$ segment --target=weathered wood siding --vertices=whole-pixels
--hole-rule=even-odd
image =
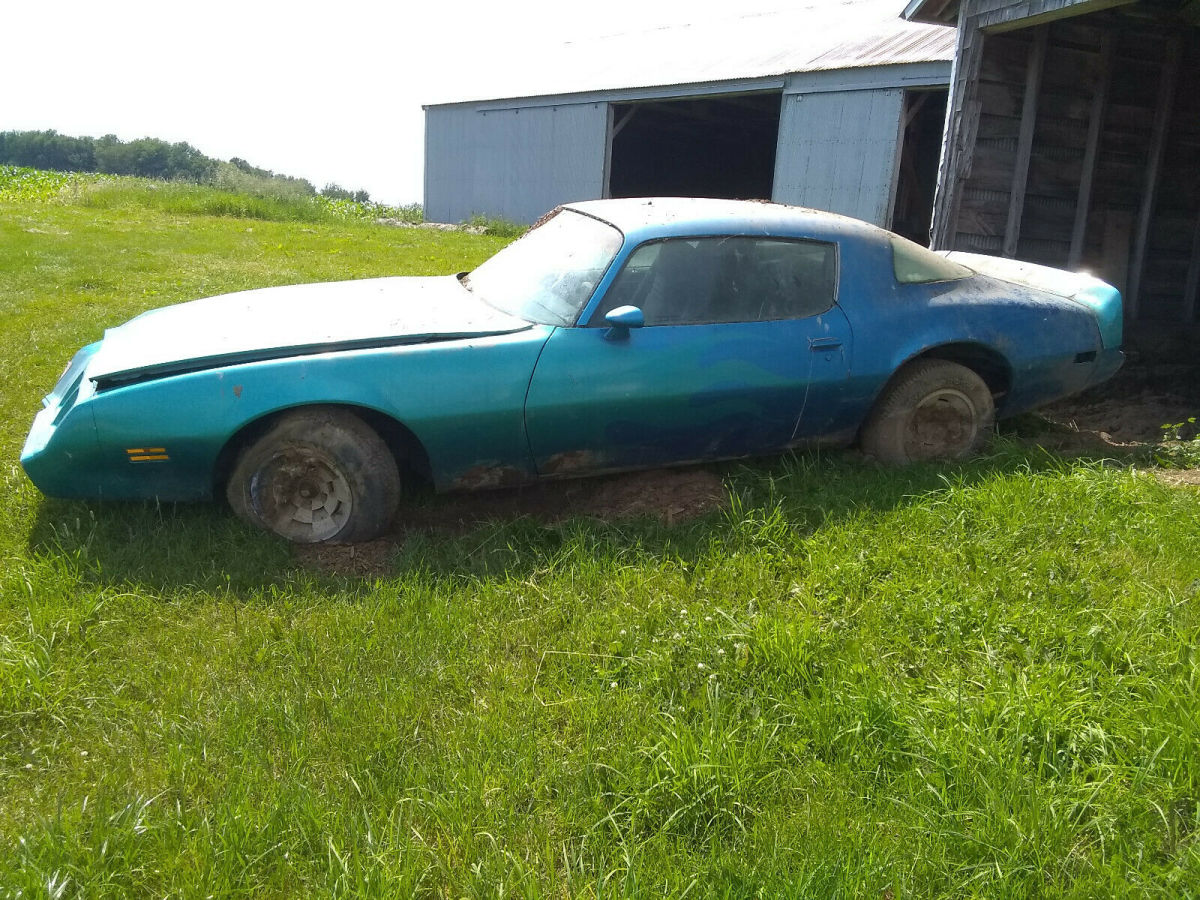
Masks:
[[[949,91],[947,119],[935,197],[929,245],[937,250],[954,247],[954,230],[957,222],[963,184],[970,171],[978,125],[979,107],[976,85],[985,36],[971,19],[974,5],[984,0],[962,0],[955,57],[953,62]]]
[[[425,183],[425,215],[431,221],[458,222],[479,213],[520,222],[532,222],[559,203],[600,197],[603,193],[608,107],[604,102],[585,103],[500,109],[471,104],[431,107],[426,110]]]
[[[1015,27],[1027,27],[1070,16],[1074,16],[1135,2],[1135,0],[974,0],[969,6],[969,13],[976,27],[999,31]],[[961,5],[965,9],[969,5],[965,2]],[[960,23],[964,20],[960,12]]]
[[[1138,0],[922,0],[922,2],[910,2],[902,15],[910,21],[934,24],[960,24],[970,16],[983,17],[985,26],[1003,28],[1011,24],[1018,26],[1040,24],[1052,19],[1138,2]]]
[[[1196,288],[1200,277],[1200,99],[1200,28],[1124,16],[1114,9],[1068,18],[1050,16],[1055,10],[1093,8],[1093,4],[1044,2],[1017,4],[986,0],[967,0],[963,3],[959,49],[933,229],[934,246],[1008,255],[1056,266],[1082,267],[1102,275],[1123,289],[1131,321],[1196,322]],[[1017,14],[1040,16],[1043,24],[1013,30],[983,31],[980,23],[995,22],[1002,12],[1008,26],[1020,21]]]

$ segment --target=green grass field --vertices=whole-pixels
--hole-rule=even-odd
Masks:
[[[64,503],[42,498],[16,462],[29,421],[71,352],[120,321],[153,306],[259,285],[391,274],[446,273],[469,268],[504,243],[502,238],[379,227],[356,219],[293,222],[233,216],[215,196],[188,210],[130,188],[121,202],[98,202],[88,179],[34,187],[0,182],[0,558],[0,896],[17,897],[909,897],[1200,896],[1200,489],[1168,487],[1129,460],[1065,459],[1003,437],[983,460],[886,471],[851,454],[806,455],[719,468],[731,507],[688,522],[502,519],[465,530],[408,533],[382,576],[322,575],[218,507]],[[1197,464],[1186,447],[1169,458]]]

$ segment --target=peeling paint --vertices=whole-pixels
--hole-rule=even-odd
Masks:
[[[453,490],[478,490],[516,486],[529,480],[528,476],[520,469],[514,466],[494,464],[483,464],[472,467],[461,474],[453,483]]]
[[[540,468],[541,474],[548,475],[568,475],[578,473],[595,471],[603,468],[603,461],[600,455],[594,452],[582,449],[557,453],[550,456]]]

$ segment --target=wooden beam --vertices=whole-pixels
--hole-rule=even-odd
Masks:
[[[975,144],[980,112],[977,81],[984,43],[984,35],[976,26],[973,14],[977,0],[961,0],[955,57],[953,62],[940,164],[938,171],[929,246],[935,249],[955,249],[957,225],[963,185],[968,177]]]
[[[614,125],[612,129],[612,138],[615,139],[622,129],[627,125],[639,108],[637,105],[631,105],[618,121]],[[610,103],[610,109],[613,107]]]
[[[917,91],[909,90],[905,92],[905,109],[901,131],[906,132],[927,101],[929,96],[930,91]]]
[[[957,178],[951,209],[952,236],[956,244],[959,228],[963,196],[974,166],[974,153],[982,112],[982,101],[976,98],[965,102],[962,114],[961,133],[964,148],[970,147],[969,152],[964,149],[959,155]],[[940,249],[957,249],[957,246],[948,246]]]
[[[603,164],[603,177],[602,197],[606,199],[611,197],[612,151],[615,137],[614,126],[614,104],[608,103],[606,107],[606,131],[605,150]]]
[[[1156,108],[1145,180],[1137,218],[1132,261],[1130,269],[1130,286],[1125,305],[1127,320],[1133,322],[1140,316],[1140,294],[1145,267],[1148,238],[1155,205],[1159,178],[1173,106],[1181,53],[1181,37],[1177,34],[1167,39]]]
[[[1097,157],[1107,101],[1112,79],[1112,65],[1114,41],[1112,32],[1106,29],[1101,37],[1099,78],[1093,96],[1079,188],[1067,267],[1074,270],[1080,265],[1085,241]]]
[[[1198,303],[1198,292],[1200,292],[1200,211],[1198,209],[1193,234],[1193,239],[1184,295],[1184,321],[1188,323],[1197,323],[1200,310]]]
[[[1116,7],[1135,4],[1140,0],[1064,0],[1024,0],[1024,2],[1004,2],[991,4],[996,8],[979,13],[980,25],[990,33],[1002,33],[1047,24],[1057,20],[1089,14]]]
[[[1122,296],[1127,296],[1131,235],[1133,228],[1133,218],[1132,211],[1125,209],[1110,208],[1105,211],[1104,222],[1102,262],[1099,273],[1102,277],[1121,292]]]
[[[1037,114],[1038,96],[1040,91],[1049,34],[1049,27],[1041,26],[1035,33],[1028,60],[1015,164],[1010,193],[1010,199],[1002,254],[1007,257],[1014,257],[1017,251]]]

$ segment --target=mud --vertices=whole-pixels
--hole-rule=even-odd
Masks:
[[[1055,403],[1038,411],[1040,416],[1056,426],[1044,442],[1039,435],[1037,442],[1063,452],[1084,451],[1095,448],[1135,448],[1172,439],[1190,441],[1200,430],[1189,418],[1200,420],[1200,363],[1160,363],[1143,354],[1130,353],[1131,359],[1112,380],[1079,396]]]
[[[1165,469],[1155,470],[1155,477],[1161,482],[1172,487],[1181,487],[1188,486],[1200,488],[1200,469],[1179,469],[1175,470]]]
[[[363,577],[381,576],[389,573],[396,544],[392,538],[387,537],[372,541],[356,544],[307,544],[295,546],[295,557],[303,567],[324,573]]]
[[[729,507],[729,494],[717,473],[702,467],[676,470],[657,470],[591,479],[551,482],[518,488],[445,495],[428,495],[403,502],[391,535],[375,541],[354,545],[296,545],[296,559],[306,568],[343,575],[362,576],[382,575],[389,572],[395,545],[414,532],[450,535],[464,533],[489,522],[506,521],[527,517],[549,525],[579,516],[607,521],[655,519],[667,526],[680,524]]]
[[[575,517],[591,517],[607,521],[653,518],[669,525],[695,518],[728,506],[728,494],[721,480],[711,469],[690,469],[649,471],[591,479],[550,482],[518,488],[474,493],[422,497],[418,502],[403,504],[396,523],[395,535],[400,537],[412,531],[462,532],[487,522],[528,517],[547,524]]]
[[[1091,433],[1114,446],[1154,443],[1171,438],[1189,440],[1197,434],[1197,426],[1186,421],[1192,417],[1200,419],[1200,401],[1173,394],[1144,390],[1132,396],[1066,400],[1039,411],[1048,420],[1081,433]],[[1163,427],[1179,425],[1179,429]]]

